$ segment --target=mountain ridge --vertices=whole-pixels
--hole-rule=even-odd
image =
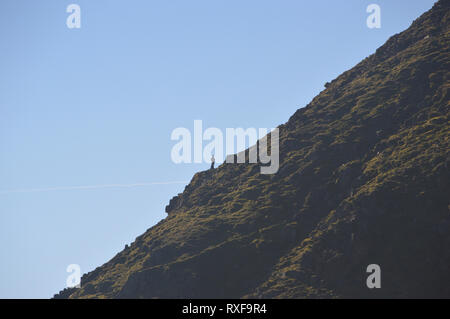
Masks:
[[[449,98],[449,1],[439,0],[430,10],[414,21],[408,29],[393,36],[373,54],[336,78],[305,107],[296,111],[285,124],[280,125],[280,169],[275,175],[260,175],[258,164],[223,164],[216,169],[195,174],[183,193],[174,197],[166,208],[167,217],[138,237],[136,241],[102,266],[83,276],[81,289],[64,289],[55,298],[307,298],[450,297],[450,273],[448,269],[450,260],[450,220],[448,195],[449,185]],[[382,289],[369,290],[365,284],[367,264],[380,264],[382,272]]]

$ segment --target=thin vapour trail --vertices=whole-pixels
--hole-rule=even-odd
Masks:
[[[45,192],[52,191],[77,190],[105,189],[106,188],[127,188],[148,186],[159,185],[182,184],[186,184],[189,182],[183,181],[171,181],[167,182],[148,182],[128,184],[110,184],[94,185],[72,186],[53,187],[47,188],[40,188],[20,189],[4,190],[0,190],[0,194],[19,193]]]

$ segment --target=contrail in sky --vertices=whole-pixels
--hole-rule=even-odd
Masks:
[[[38,188],[22,189],[0,190],[0,194],[19,193],[46,192],[51,191],[76,190],[87,190],[94,189],[117,188],[127,188],[147,186],[158,185],[183,184],[189,183],[185,181],[170,181],[168,182],[149,182],[129,184],[109,184],[95,185],[73,186],[54,187],[44,188]]]

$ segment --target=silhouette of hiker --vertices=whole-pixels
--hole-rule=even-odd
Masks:
[[[211,165],[210,169],[214,169],[215,161],[214,155],[212,155],[211,160]]]

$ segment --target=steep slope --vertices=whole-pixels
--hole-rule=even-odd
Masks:
[[[224,164],[215,170],[196,174],[183,193],[173,199],[168,207],[168,217],[137,238],[135,242],[101,267],[83,276],[82,288],[62,290],[55,298],[197,298],[258,297],[281,298],[325,297],[450,297],[449,121],[449,37],[450,1],[441,0],[412,24],[408,30],[392,37],[372,55],[334,80],[306,107],[298,110],[280,129],[280,169],[275,175],[261,175],[258,164]],[[380,264],[382,272],[382,289],[366,288],[366,266],[373,263]]]

